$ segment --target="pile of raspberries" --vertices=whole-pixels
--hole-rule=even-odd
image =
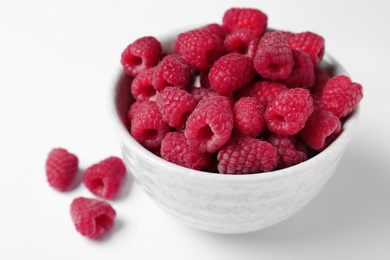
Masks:
[[[231,8],[224,13],[221,24],[213,23],[180,33],[175,40],[174,52],[166,53],[158,39],[152,36],[141,37],[127,46],[121,56],[121,63],[126,74],[132,78],[129,91],[134,99],[128,113],[129,128],[132,136],[147,149],[168,161],[192,169],[224,174],[246,174],[266,172],[295,165],[304,161],[326,148],[341,133],[344,120],[354,111],[363,96],[362,86],[345,75],[332,76],[320,66],[325,52],[325,41],[323,37],[310,31],[296,33],[267,28],[267,15],[255,8]]]

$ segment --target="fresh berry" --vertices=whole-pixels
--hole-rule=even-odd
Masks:
[[[301,32],[303,33],[298,33],[288,36],[288,41],[290,48],[294,50],[298,50],[306,52],[310,58],[314,66],[319,65],[324,55],[325,49],[325,41],[323,37],[319,35],[312,32]]]
[[[87,237],[93,239],[97,239],[105,235],[114,226],[114,222],[116,215],[115,211],[110,204],[104,201],[89,198],[79,197],[72,201],[71,205],[70,210],[71,217],[78,232]]]
[[[126,168],[122,160],[118,157],[112,156],[93,165],[87,168],[83,176],[83,182],[90,191],[97,196],[107,199],[111,199],[117,194],[121,187],[126,175]]]
[[[268,18],[266,14],[261,11],[257,9],[251,8],[230,8],[224,13],[223,18],[223,25],[226,30],[230,33],[237,29],[247,28],[253,31],[257,37],[262,36],[265,31],[267,26],[267,22]]]
[[[313,87],[311,90],[312,95],[314,103],[314,107],[317,108],[322,108],[322,96],[324,88],[326,84],[330,77],[329,76],[328,72],[324,69],[320,67],[316,67],[314,68],[315,82]]]
[[[207,98],[211,96],[215,96],[219,94],[214,90],[210,88],[206,88],[200,87],[192,86],[188,88],[188,92],[192,95],[197,103],[199,103],[200,100]]]
[[[161,112],[162,118],[169,126],[180,129],[184,129],[188,117],[195,108],[197,104],[197,102],[191,94],[184,90],[180,89],[176,87],[167,87],[160,92],[159,92],[156,99],[156,103],[159,110]]]
[[[234,118],[234,130],[239,133],[255,137],[259,135],[265,131],[266,127],[265,121],[264,119],[265,107],[261,105],[257,99],[253,97],[243,97],[236,102],[233,108]]]
[[[315,150],[320,151],[327,147],[331,143],[333,142],[340,133],[342,128],[339,118],[330,112],[320,108],[315,110],[308,119],[305,126],[299,133],[299,137],[310,147]]]
[[[205,168],[209,166],[211,158],[211,154],[207,153],[200,153],[194,148],[188,145],[186,138],[183,132],[169,132],[165,137],[162,142],[161,147],[161,157],[166,160],[179,165],[196,170],[200,170]]]
[[[180,54],[186,61],[190,65],[196,69],[205,70],[209,68],[222,54],[223,50],[222,45],[222,41],[217,35],[206,30],[197,29],[189,31],[179,34],[175,43],[175,48],[178,54]]]
[[[247,174],[264,172],[268,172],[274,169],[278,163],[278,156],[276,148],[266,141],[246,136],[233,136],[226,145],[221,148],[218,152],[218,169],[221,174]]]
[[[128,111],[127,116],[128,122],[131,122],[134,115],[136,113],[142,102],[136,101],[133,103],[132,103]]]
[[[257,98],[262,106],[266,107],[280,94],[288,90],[288,89],[285,85],[281,83],[276,81],[264,80],[255,81],[242,88],[236,92],[236,98],[238,99],[246,96],[253,97]]]
[[[155,102],[151,101],[146,101],[141,103],[132,117],[131,124],[131,133],[134,138],[141,144],[148,149],[160,148],[161,142],[167,132],[171,131],[168,125],[162,118],[162,116]]]
[[[299,132],[305,125],[306,121],[313,111],[313,99],[307,89],[299,88],[294,88],[286,91],[277,96],[274,100],[267,108],[264,116],[269,130],[274,133],[280,135],[284,135],[288,136],[293,135]]]
[[[127,74],[134,77],[143,70],[152,67],[156,65],[160,59],[162,54],[162,48],[160,42],[155,38],[151,36],[146,36],[138,39],[126,47],[121,56],[121,62],[124,69]]]
[[[281,169],[292,166],[307,160],[308,156],[307,155],[307,150],[304,144],[295,136],[283,136],[274,134],[270,134],[266,140],[272,144],[277,150],[279,158],[279,163],[277,168]]]
[[[211,153],[215,152],[223,146],[230,138],[234,124],[234,120],[231,100],[227,97],[215,95],[200,101],[194,111],[188,118],[185,131],[185,135],[190,146],[196,148],[201,154],[206,152]]]
[[[287,78],[282,81],[286,86],[290,88],[294,88],[298,87],[310,89],[313,87],[315,79],[314,70],[313,64],[309,57],[306,53],[302,51],[292,50],[293,59],[294,61],[294,65],[290,74],[288,78]]]
[[[253,31],[249,29],[244,28],[242,29],[238,29],[229,34],[225,39],[223,43],[224,49],[228,52],[236,52],[244,55],[249,57],[249,58],[253,59],[256,53],[259,41],[259,39]]]
[[[276,31],[269,31],[264,34],[261,38],[258,47],[254,60],[254,66],[256,70],[263,78],[270,79],[274,81],[280,79],[284,79],[288,78],[292,70],[294,63],[292,52],[285,37],[284,33]]]
[[[156,67],[151,67],[153,68],[146,69],[140,72],[134,79],[131,84],[131,92],[133,96],[137,101],[141,102],[147,100],[151,100],[155,98],[156,92],[152,82],[153,80],[153,76],[155,68]]]
[[[324,109],[329,111],[340,118],[344,117],[350,113],[355,109],[362,98],[363,94],[362,86],[358,83],[352,82],[348,76],[342,75],[337,75],[327,81],[327,82],[322,93],[322,104]]]
[[[205,30],[210,32],[216,35],[222,40],[226,37],[227,33],[227,32],[223,26],[219,24],[215,23],[210,23],[200,28],[201,30]]]
[[[153,78],[153,85],[156,90],[160,91],[169,86],[174,86],[182,89],[186,88],[189,83],[190,79],[190,67],[182,57],[177,54],[169,54],[163,58],[158,64],[155,68]]]
[[[78,160],[77,156],[69,152],[65,149],[61,148],[55,148],[51,150],[46,161],[46,175],[49,185],[58,190],[63,191],[69,188],[75,179],[78,171]]]
[[[238,89],[243,87],[247,84],[253,79],[255,71],[254,72],[253,64],[251,59],[241,54],[235,53],[230,53],[223,56],[214,63],[210,70],[209,74],[209,78],[210,86],[219,94],[224,96],[228,96]]]

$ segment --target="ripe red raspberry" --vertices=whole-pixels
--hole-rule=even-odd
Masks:
[[[196,148],[201,154],[206,152],[211,153],[215,152],[223,146],[229,139],[233,130],[234,122],[231,100],[227,97],[215,95],[200,101],[195,109],[188,119],[185,131],[185,135],[190,146]]]
[[[170,130],[168,125],[162,118],[162,116],[155,102],[149,101],[145,101],[140,104],[136,110],[132,118],[131,123],[131,133],[134,138],[147,149],[155,149],[160,147],[161,142],[164,137]]]
[[[161,61],[155,68],[153,78],[153,85],[156,90],[160,91],[169,86],[174,86],[182,89],[186,88],[189,83],[190,79],[190,67],[182,57],[177,54],[169,54],[164,57]]]
[[[304,144],[295,136],[283,136],[274,134],[270,134],[266,140],[272,144],[277,150],[279,158],[279,163],[277,168],[281,169],[292,166],[307,160],[308,156],[307,155],[307,150]]]
[[[269,130],[275,134],[288,136],[293,135],[299,132],[305,125],[306,121],[313,111],[313,99],[307,89],[299,88],[294,88],[286,91],[277,96],[274,100],[267,108],[264,116]]]
[[[184,129],[188,117],[195,108],[197,104],[197,102],[191,94],[184,90],[180,89],[176,87],[167,87],[157,94],[156,101],[157,106],[162,115],[162,119],[170,126],[174,128],[180,129]]]
[[[324,69],[318,66],[314,68],[315,80],[314,86],[311,90],[312,95],[314,103],[314,107],[317,108],[322,108],[322,98],[323,90],[326,84],[330,77],[329,76],[328,72]]]
[[[97,239],[101,237],[107,233],[114,226],[114,222],[116,215],[116,213],[112,206],[106,202],[101,200],[79,197],[72,201],[70,208],[71,217],[75,225],[77,231],[82,234],[82,235],[92,239]]]
[[[253,97],[257,98],[262,106],[266,107],[280,94],[288,90],[288,88],[283,84],[279,82],[267,80],[261,80],[259,81],[255,81],[242,88],[236,92],[236,98],[238,99],[246,96]]]
[[[253,79],[255,71],[254,72],[253,64],[251,59],[243,55],[236,53],[230,53],[223,56],[214,63],[210,70],[209,75],[209,79],[210,85],[217,93],[221,95],[228,96],[238,89],[243,87],[247,84]]]
[[[287,37],[290,48],[294,50],[298,50],[306,52],[315,66],[319,65],[323,57],[325,50],[325,41],[323,37],[317,34],[310,32],[303,32],[299,33],[293,34]]]
[[[263,37],[261,37],[256,54],[254,60],[254,66],[256,70],[263,78],[270,79],[274,81],[280,79],[284,79],[288,78],[292,70],[294,63],[292,52],[290,48],[283,32],[275,31],[270,31],[265,33]]]
[[[216,23],[210,23],[200,28],[201,30],[205,30],[210,32],[216,35],[222,40],[226,37],[227,33],[226,29],[221,25]]]
[[[131,84],[131,92],[133,96],[137,101],[141,102],[147,100],[151,100],[155,98],[156,92],[156,91],[152,83],[155,67],[151,67],[153,68],[146,69],[140,72],[133,80]]]
[[[319,108],[314,110],[312,114],[308,119],[305,126],[298,134],[301,139],[310,147],[315,150],[320,151],[326,148],[329,144],[333,142],[340,133],[342,128],[339,118],[330,112]]]
[[[196,69],[205,70],[209,68],[222,54],[223,50],[222,45],[222,41],[217,35],[206,30],[197,29],[189,31],[179,34],[175,43],[175,48],[177,53],[181,55],[186,61],[190,65]]]
[[[118,192],[126,176],[126,168],[122,160],[118,157],[112,156],[93,165],[87,168],[83,176],[83,182],[88,189],[95,195],[106,199],[110,199],[114,197]]]
[[[196,148],[194,148],[188,145],[186,138],[183,132],[169,132],[165,137],[162,142],[161,147],[161,157],[166,160],[179,165],[189,168],[197,170],[201,170],[209,166],[211,159],[211,154],[207,153],[199,153]]]
[[[314,72],[314,67],[312,62],[309,57],[306,53],[302,51],[292,50],[293,59],[294,61],[294,65],[290,74],[289,77],[281,81],[289,88],[294,88],[298,87],[310,89],[313,87],[315,79]]]
[[[242,29],[238,29],[234,31],[226,37],[223,43],[224,48],[228,52],[236,52],[249,57],[249,58],[253,59],[256,53],[259,41],[259,39],[253,31],[249,29],[244,28]]]
[[[78,171],[78,158],[73,154],[62,148],[55,148],[51,150],[46,161],[46,175],[49,185],[58,190],[61,191],[68,189],[73,182],[75,178]]]
[[[150,68],[156,65],[160,59],[162,54],[162,48],[160,42],[155,38],[151,36],[146,36],[138,39],[126,47],[121,56],[121,62],[124,69],[127,74],[134,77],[140,72],[145,69]]]
[[[131,122],[133,117],[137,110],[140,106],[142,103],[143,102],[135,101],[136,102],[132,103],[128,111],[127,116],[128,122]]]
[[[261,11],[257,9],[251,8],[231,8],[226,11],[223,16],[223,25],[226,30],[230,33],[237,29],[246,28],[252,30],[258,37],[262,35],[265,31],[267,26],[267,22],[268,18],[266,14]]]
[[[197,103],[199,103],[200,100],[207,98],[211,96],[215,96],[219,94],[212,89],[213,88],[208,88],[192,86],[188,88],[188,92],[192,95]]]
[[[217,158],[218,160],[218,171],[223,174],[247,174],[265,172],[274,170],[278,163],[278,156],[276,148],[269,143],[262,140],[242,135],[244,136],[233,136],[218,152]]]
[[[335,115],[340,118],[344,117],[353,111],[357,106],[363,96],[363,91],[362,86],[358,83],[352,82],[348,76],[342,75],[337,75],[327,81],[327,82],[322,93],[322,104],[324,109],[330,111]]]
[[[265,109],[256,98],[252,97],[243,97],[236,102],[233,108],[234,118],[234,129],[236,132],[255,137],[262,133],[266,130],[266,126],[264,117]]]

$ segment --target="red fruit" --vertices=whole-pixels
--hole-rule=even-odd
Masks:
[[[204,30],[212,33],[216,35],[222,40],[226,37],[227,32],[223,26],[219,24],[215,23],[210,23],[200,28],[200,30]]]
[[[266,130],[266,125],[264,117],[265,109],[256,98],[252,97],[243,97],[236,102],[233,108],[234,118],[234,129],[237,133],[241,133],[250,136],[254,137],[259,135]]]
[[[301,32],[303,33],[298,33],[287,36],[290,48],[294,50],[298,50],[306,52],[310,58],[314,66],[319,65],[324,55],[325,49],[325,41],[323,37],[317,34],[310,32]]]
[[[227,36],[223,43],[224,48],[228,52],[236,52],[245,56],[247,56],[252,59],[253,59],[256,53],[259,41],[259,39],[253,31],[249,29],[243,28],[245,29],[237,29]]]
[[[68,189],[73,182],[76,176],[78,169],[78,158],[73,154],[62,148],[54,148],[49,154],[46,163],[46,175],[49,185],[58,190],[61,191]]]
[[[223,16],[223,26],[227,31],[231,33],[235,30],[244,28],[249,29],[253,31],[257,37],[261,36],[265,31],[267,26],[267,22],[268,18],[266,14],[261,11],[257,9],[251,8],[231,8],[226,11]]]
[[[216,96],[219,94],[214,90],[210,88],[198,87],[192,86],[188,88],[188,92],[193,96],[197,103],[199,103],[199,101],[207,98],[211,96]]]
[[[131,84],[131,92],[135,99],[140,102],[147,100],[152,100],[154,97],[155,99],[156,91],[152,83],[155,67],[151,67],[153,68],[146,69],[140,72],[133,80]]]
[[[106,199],[110,199],[114,197],[118,192],[125,178],[126,174],[126,168],[124,164],[120,158],[116,157],[110,157],[93,165],[86,169],[83,178],[83,182],[88,189],[95,195]]]
[[[75,225],[77,231],[82,234],[82,235],[92,239],[97,239],[101,237],[111,230],[114,225],[114,220],[116,216],[115,210],[107,202],[94,199],[80,197],[73,200],[70,209],[71,217]]]
[[[294,65],[290,74],[289,77],[281,81],[289,88],[294,88],[298,87],[310,89],[313,87],[315,79],[314,73],[314,69],[313,64],[309,57],[306,53],[302,51],[292,50]]]

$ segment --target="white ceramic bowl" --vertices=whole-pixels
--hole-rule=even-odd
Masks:
[[[157,205],[192,227],[207,231],[221,233],[245,233],[262,229],[280,222],[290,217],[299,211],[319,193],[335,171],[356,128],[359,111],[355,111],[344,124],[342,133],[334,142],[323,151],[309,160],[295,166],[271,172],[245,175],[234,175],[216,174],[188,169],[166,161],[150,152],[138,143],[130,134],[126,126],[126,116],[131,101],[129,97],[129,80],[119,67],[109,89],[108,103],[110,116],[119,138],[125,164],[136,180]],[[322,64],[333,74],[346,74],[344,68],[333,58],[326,54]],[[171,33],[162,38],[157,38],[162,42],[165,49],[171,49],[177,33]]]

